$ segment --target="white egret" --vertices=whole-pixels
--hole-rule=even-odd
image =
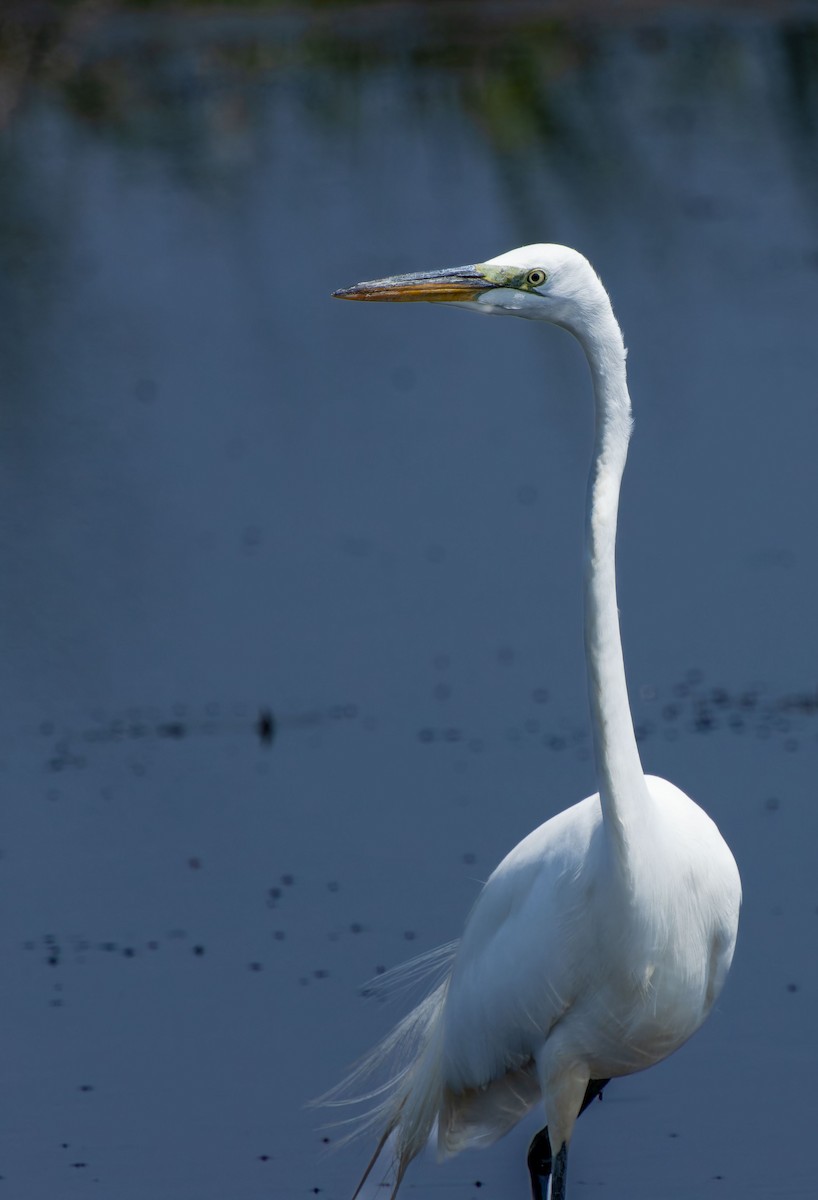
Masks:
[[[368,1069],[386,1065],[397,1054],[398,1070],[367,1098],[376,1100],[366,1121],[379,1125],[380,1141],[355,1197],[390,1138],[393,1151],[395,1196],[409,1164],[435,1130],[442,1157],[499,1138],[541,1099],[547,1126],[533,1141],[528,1155],[534,1196],[565,1200],[568,1148],[577,1116],[610,1078],[643,1070],[670,1055],[700,1027],[721,990],[733,956],[742,894],[734,857],[711,819],[673,784],[642,772],[628,700],[616,600],[615,545],[619,493],[632,425],[623,339],[606,291],[588,261],[573,249],[543,243],[520,248],[476,266],[380,279],[334,293],[350,301],[438,301],[482,312],[546,320],[574,334],[588,358],[595,402],[596,430],[587,506],[585,577],[585,646],[598,793],[553,816],[518,844],[501,862],[480,892],[440,985],[373,1051],[360,1070],[325,1099],[337,1103]]]

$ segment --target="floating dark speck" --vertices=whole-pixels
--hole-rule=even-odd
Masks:
[[[259,962],[251,962],[249,965],[249,970],[253,972],[260,972],[262,969],[262,964]]]
[[[203,945],[195,945],[192,949],[193,954],[196,956],[203,956],[205,953],[205,949]]]
[[[354,934],[360,934],[363,930],[363,926],[358,922],[352,922],[349,927],[350,932]]]
[[[179,739],[183,738],[187,732],[187,727],[183,722],[178,720],[163,723],[157,726],[157,735],[164,738]]]
[[[818,697],[814,694],[800,694],[783,698],[779,703],[781,708],[799,711],[803,715],[813,715],[818,707]]]
[[[476,855],[471,852],[466,852],[461,856],[461,860],[464,864],[469,865],[473,865],[476,861]]]
[[[86,1083],[87,1084],[79,1085],[78,1090],[84,1093],[89,1093],[94,1090],[94,1086]]]
[[[774,812],[778,810],[780,806],[780,800],[776,797],[769,797],[765,802],[765,810],[769,812]]]
[[[337,881],[330,881],[327,885],[328,890],[332,893],[338,893],[340,885]]]
[[[283,874],[281,877],[281,881],[285,886],[289,887],[294,885],[295,881],[294,876],[290,874]]]
[[[270,709],[262,709],[259,714],[256,725],[257,734],[261,743],[268,746],[272,745],[276,734],[276,724],[274,716]]]
[[[403,935],[405,940],[410,941],[414,940],[416,937],[416,931],[406,930]]]
[[[786,985],[787,992],[792,994],[797,992],[799,989],[798,984],[791,982]]]

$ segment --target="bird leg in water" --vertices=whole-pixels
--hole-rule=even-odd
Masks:
[[[554,1160],[551,1187],[550,1200],[565,1200],[566,1192],[567,1158],[567,1144],[563,1142]]]
[[[530,1144],[527,1159],[531,1182],[533,1200],[548,1200],[548,1180],[552,1170],[552,1151],[547,1126],[536,1134]],[[590,1080],[578,1115],[582,1114],[592,1101],[599,1097],[609,1080]]]
[[[547,1200],[548,1181],[552,1167],[552,1153],[547,1126],[535,1135],[530,1145],[527,1160],[531,1180],[532,1196],[533,1200]]]

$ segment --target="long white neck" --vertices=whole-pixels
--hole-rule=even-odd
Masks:
[[[585,350],[593,379],[596,415],[594,456],[589,481],[586,521],[585,602],[585,648],[595,754],[604,822],[620,853],[626,853],[630,832],[645,816],[649,798],[635,738],[627,691],[617,606],[615,564],[615,547],[619,496],[632,425],[625,364],[626,351],[619,327],[606,297],[594,316],[593,332],[574,330]]]

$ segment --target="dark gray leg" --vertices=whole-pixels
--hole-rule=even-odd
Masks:
[[[552,1153],[547,1126],[535,1135],[529,1147],[527,1161],[531,1179],[532,1196],[533,1200],[546,1200],[547,1196],[548,1179],[551,1173],[552,1165]]]
[[[565,1200],[566,1192],[567,1160],[567,1145],[563,1143],[553,1162],[551,1200]]]
[[[551,1146],[547,1127],[537,1133],[530,1144],[527,1161],[530,1174],[533,1200],[546,1200],[548,1192],[548,1179],[552,1171],[553,1162]],[[580,1116],[595,1098],[600,1096],[609,1080],[590,1080],[580,1110]],[[556,1200],[557,1193],[552,1189],[552,1200]]]

